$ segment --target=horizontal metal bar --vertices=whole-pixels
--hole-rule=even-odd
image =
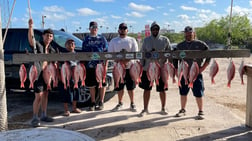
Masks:
[[[197,50],[187,50],[160,52],[123,52],[125,53],[119,52],[105,52],[101,53],[95,52],[78,52],[74,54],[72,53],[47,54],[13,54],[13,64],[17,64],[29,62],[42,61],[59,61],[80,60],[84,61],[91,60],[111,60],[132,59],[162,59],[166,58],[173,59],[180,59],[185,58],[183,59],[204,58],[224,58],[245,57],[250,57],[250,50],[246,49],[238,49],[236,50],[207,50],[203,51]]]

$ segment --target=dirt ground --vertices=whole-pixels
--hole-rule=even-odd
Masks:
[[[227,88],[227,75],[226,70],[228,66],[229,59],[225,58],[218,58],[216,59],[219,64],[220,70],[215,78],[216,84],[211,84],[209,74],[209,70],[210,66],[206,69],[204,73],[203,73],[205,81],[205,96],[214,100],[215,102],[228,108],[239,117],[245,121],[246,103],[246,99],[247,79],[245,74],[244,79],[245,85],[241,85],[240,77],[238,71],[239,66],[242,59],[240,58],[232,58],[236,66],[236,74],[234,79],[231,84],[231,88]],[[7,93],[8,117],[8,126],[9,130],[18,129],[30,128],[29,122],[32,116],[32,103],[34,98],[32,94],[14,93]],[[57,95],[51,95],[49,98],[48,115],[55,116],[63,114],[63,104],[58,100]],[[252,57],[248,58],[244,58],[246,64],[252,64]]]

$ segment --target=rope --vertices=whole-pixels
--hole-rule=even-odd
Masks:
[[[11,18],[14,8],[16,1],[17,0],[14,0],[11,11],[8,21],[5,32],[3,40],[3,46],[5,41],[7,35],[8,29],[11,19]]]

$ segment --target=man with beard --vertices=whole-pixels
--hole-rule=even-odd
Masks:
[[[138,50],[138,45],[135,39],[131,37],[127,36],[128,31],[127,24],[125,23],[121,23],[119,26],[119,31],[118,29],[119,36],[115,38],[113,38],[109,44],[108,52],[137,52]],[[120,60],[125,66],[126,70],[126,74],[124,80],[125,83],[121,83],[119,84],[119,88],[115,88],[115,92],[116,90],[118,93],[118,103],[114,109],[111,110],[113,111],[117,111],[122,108],[123,104],[122,99],[123,99],[124,91],[124,86],[126,85],[130,99],[131,104],[130,105],[130,110],[134,112],[136,111],[136,107],[134,103],[134,90],[136,86],[134,81],[131,78],[129,73],[129,69],[134,60]]]
[[[197,105],[198,107],[198,114],[195,118],[200,120],[205,118],[202,117],[204,116],[203,109],[203,102],[204,88],[203,77],[202,73],[208,65],[210,61],[210,58],[206,58],[203,64],[203,59],[199,58],[198,59],[194,58],[196,59],[184,59],[188,64],[190,68],[194,60],[195,61],[196,61],[199,67],[199,73],[196,79],[193,83],[193,88],[191,88],[194,96],[195,96]],[[210,48],[202,41],[194,39],[196,38],[196,35],[194,29],[190,26],[186,26],[184,30],[184,36],[185,40],[177,45],[177,50],[207,50]],[[185,84],[185,80],[182,76],[181,82],[181,86],[179,87],[180,97],[181,108],[177,114],[174,116],[177,117],[185,116],[186,112],[185,107],[186,107],[187,99],[187,95],[190,89],[188,86],[188,84]],[[177,61],[175,63],[175,67],[178,68]]]
[[[170,50],[170,42],[168,38],[159,34],[160,26],[155,22],[154,21],[151,25],[151,36],[145,38],[142,47],[142,52],[161,51],[166,51]],[[152,86],[150,86],[150,82],[148,79],[147,74],[147,70],[149,65],[151,61],[155,61],[150,59],[144,58],[146,59],[141,60],[141,64],[143,65],[143,71],[141,79],[141,83],[139,85],[140,88],[144,89],[143,95],[144,107],[139,116],[144,116],[144,115],[149,113],[148,108],[149,101],[150,97],[151,89],[152,91]],[[166,101],[166,95],[165,91],[169,90],[168,89],[164,89],[164,83],[160,77],[159,81],[159,85],[156,86],[156,91],[160,93],[159,94],[161,102],[161,114],[163,115],[167,115],[167,113],[165,109]],[[161,67],[167,60],[168,59],[159,59],[158,62]]]

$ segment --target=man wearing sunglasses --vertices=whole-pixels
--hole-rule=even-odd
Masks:
[[[184,59],[188,64],[190,69],[192,65],[193,61],[196,61],[199,67],[199,73],[196,79],[193,83],[193,88],[191,88],[194,96],[195,96],[196,101],[198,108],[198,114],[195,118],[199,120],[204,119],[203,106],[204,85],[203,81],[203,77],[202,73],[208,65],[210,61],[210,58],[206,58],[204,61],[204,58],[197,58],[193,59]],[[177,50],[207,50],[209,49],[208,45],[204,42],[196,39],[196,34],[193,27],[187,25],[184,29],[184,38],[186,39],[177,45]],[[185,80],[182,76],[181,82],[181,86],[179,87],[181,108],[177,114],[176,113],[175,117],[179,117],[187,115],[186,114],[186,110],[185,110],[187,102],[187,96],[189,92],[190,88],[189,89],[188,84],[185,84]],[[175,65],[174,65],[177,69],[178,65],[178,62],[174,60]]]
[[[160,27],[156,22],[152,22],[150,30],[151,30],[151,36],[146,37],[143,42],[143,44],[141,50],[142,52],[161,51],[166,51],[170,50],[170,42],[168,38],[159,34]],[[141,112],[139,116],[141,117],[149,113],[148,108],[149,101],[150,97],[151,89],[152,91],[152,86],[150,86],[150,82],[148,79],[147,74],[147,70],[149,66],[150,63],[156,60],[152,60],[146,58],[141,60],[141,64],[143,65],[143,71],[141,79],[141,83],[139,83],[139,87],[143,89],[144,89],[143,95],[144,103],[144,108]],[[167,115],[167,113],[165,109],[166,101],[166,95],[165,91],[169,90],[168,89],[164,89],[164,83],[160,77],[159,81],[159,85],[156,86],[156,91],[160,93],[159,94],[161,102],[161,113],[159,114],[166,115]],[[158,62],[161,67],[167,59],[159,59]]]
[[[110,43],[109,44],[108,52],[137,52],[138,50],[138,45],[135,38],[134,38],[127,36],[128,30],[127,24],[125,23],[121,23],[118,30],[119,36],[112,39]],[[120,60],[126,67],[126,74],[124,80],[125,83],[120,83],[118,88],[113,89],[118,92],[118,103],[114,109],[111,110],[113,111],[117,111],[122,108],[123,104],[122,99],[123,99],[124,91],[125,84],[129,95],[131,104],[130,105],[130,110],[134,112],[136,111],[136,107],[134,101],[134,90],[136,86],[134,81],[131,78],[129,73],[129,69],[134,60]]]
[[[108,45],[107,41],[105,37],[97,33],[98,31],[98,26],[97,22],[93,21],[91,21],[89,25],[90,34],[87,36],[85,38],[82,45],[82,51],[85,52],[107,52],[108,46]],[[96,86],[98,86],[98,83],[96,79],[96,68],[97,64],[103,62],[102,60],[93,60],[85,62],[86,72],[87,75],[86,76],[85,83],[88,88],[89,88],[91,96],[91,105],[89,108],[90,111],[94,111],[96,109],[95,96],[96,90]],[[102,86],[102,88],[99,88],[100,101],[99,101],[97,110],[102,110],[104,107],[104,99],[106,88],[105,90],[106,84],[107,83],[103,83]]]

